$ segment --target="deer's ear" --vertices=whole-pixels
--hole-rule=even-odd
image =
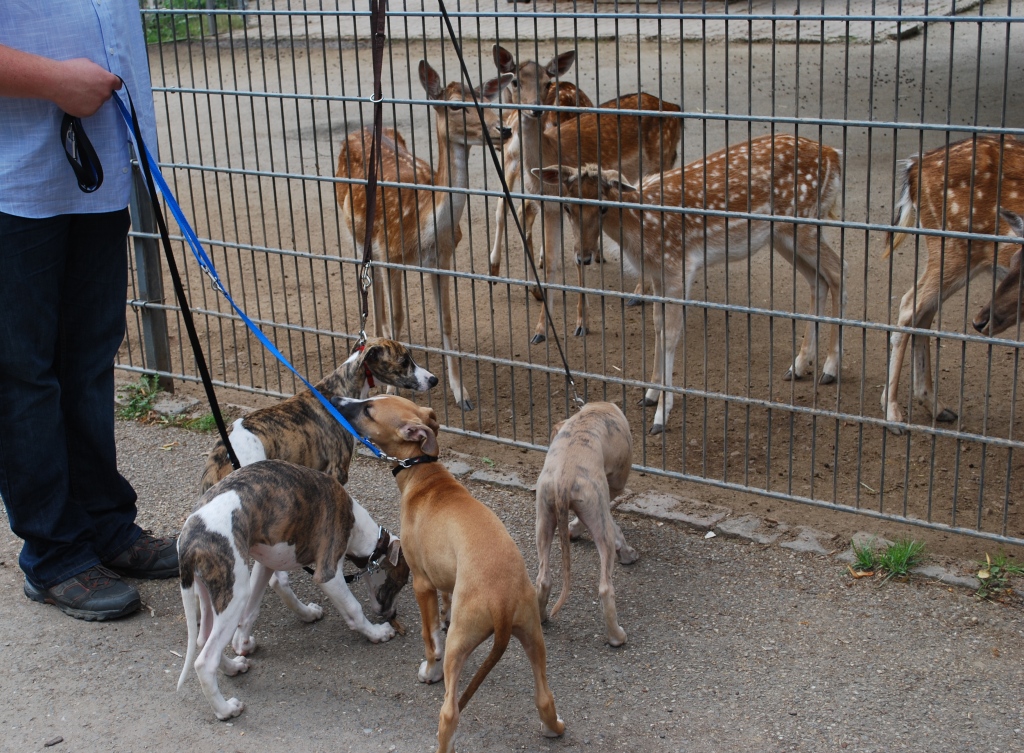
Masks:
[[[504,73],[496,78],[488,81],[483,84],[480,92],[483,97],[489,100],[494,100],[501,92],[515,77],[512,73]]]
[[[576,58],[576,51],[572,50],[561,54],[551,60],[546,67],[547,74],[552,78],[563,76],[568,72],[574,63]]]
[[[638,193],[639,189],[623,179],[620,173],[614,170],[603,170],[601,176],[601,183],[604,190],[610,194],[612,198],[618,200],[620,196],[629,193]]]
[[[552,185],[557,185],[562,183],[566,185],[570,184],[576,180],[578,176],[578,170],[574,167],[562,165],[558,165],[540,168],[532,168],[531,172],[543,182]]]
[[[498,69],[499,73],[514,73],[517,69],[515,58],[511,52],[497,44],[495,44],[492,49],[494,61]]]
[[[1024,219],[1019,215],[1009,210],[1000,208],[999,213],[1010,228],[1011,232],[1019,237],[1024,237]]]
[[[429,99],[437,100],[442,99],[442,94],[443,90],[439,74],[434,70],[426,60],[421,60],[419,64],[419,76],[421,83],[425,90]]]

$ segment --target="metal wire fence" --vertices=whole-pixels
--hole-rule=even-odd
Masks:
[[[560,349],[583,397],[619,403],[633,426],[637,469],[671,478],[1024,544],[1019,392],[1020,326],[993,335],[972,326],[1016,249],[1006,222],[995,222],[998,205],[1024,214],[1024,167],[1017,144],[1024,101],[1010,93],[1024,53],[1024,37],[1013,2],[679,2],[509,4],[503,0],[453,0],[448,9],[472,82],[463,82],[456,51],[433,0],[391,0],[384,74],[385,125],[398,133],[385,143],[384,160],[422,160],[415,173],[382,173],[386,216],[395,222],[374,249],[380,275],[403,283],[384,296],[407,313],[402,337],[439,378],[453,370],[465,393],[461,403],[439,387],[429,398],[449,432],[524,448],[544,449],[552,426],[571,410]],[[159,123],[161,167],[234,298],[305,375],[317,379],[343,361],[359,331],[357,250],[338,199],[363,192],[362,164],[341,146],[371,122],[370,12],[355,0],[264,1],[187,10],[158,2],[144,10]],[[470,102],[449,104],[446,119],[421,83],[420,60],[429,61],[441,81],[480,85],[497,77],[495,44],[507,50],[514,64],[500,111],[513,135],[506,143],[505,171],[517,210],[538,191],[531,168],[601,162],[604,191],[588,195],[582,178],[548,185],[532,238],[551,299],[551,323],[542,328],[531,265],[510,212],[503,232],[498,226],[502,182],[486,146],[458,146],[479,118]],[[196,371],[174,307],[159,289],[161,274],[144,221],[137,219],[128,333],[118,366],[194,382]],[[188,291],[217,384],[271,396],[290,395],[300,387],[258,345],[177,243]],[[438,273],[450,289],[452,335],[446,346],[429,280]],[[821,344],[803,379],[789,380],[807,324]],[[553,70],[570,99],[530,101],[528,88]],[[447,270],[437,249],[453,219],[461,237]],[[670,412],[637,404],[663,392],[675,398]],[[681,316],[675,360],[658,360],[660,331],[670,349]],[[907,237],[886,256],[886,234],[896,222]],[[577,334],[577,295],[587,299],[587,334]],[[756,140],[746,151],[715,161],[704,156]],[[900,370],[903,378],[887,410],[882,395]],[[840,355],[827,361],[832,325],[838,325]],[[783,134],[810,140],[795,155]],[[416,230],[402,234],[398,220],[411,212]],[[559,73],[556,56],[572,51],[576,58]]]

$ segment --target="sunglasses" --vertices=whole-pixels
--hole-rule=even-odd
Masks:
[[[103,179],[102,167],[95,151],[85,132],[80,118],[65,114],[62,121],[60,135],[68,161],[75,173],[79,187],[85,193],[92,193],[101,186]]]

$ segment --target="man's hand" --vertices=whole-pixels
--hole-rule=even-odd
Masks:
[[[114,90],[121,88],[120,78],[86,58],[57,61],[0,45],[0,70],[4,70],[4,76],[0,77],[0,95],[49,100],[71,116],[84,117],[92,116],[111,96]]]

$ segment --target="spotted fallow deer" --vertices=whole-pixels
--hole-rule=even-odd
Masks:
[[[506,102],[524,106],[555,106],[568,108],[594,107],[592,100],[572,83],[557,80],[570,70],[576,59],[575,49],[553,57],[544,67],[533,61],[517,62],[513,53],[496,44],[492,52],[499,73],[511,73],[514,77],[504,96]],[[539,193],[539,183],[529,170],[523,173],[522,141],[520,137],[520,109],[507,112],[504,123],[512,130],[512,135],[505,143],[503,151],[503,171],[510,191],[522,190],[527,193]],[[505,239],[507,205],[504,201],[499,201],[495,217],[495,234],[489,258],[491,275],[499,275]],[[568,119],[577,117],[578,113],[571,110],[533,110],[534,122],[539,122],[542,129],[551,128]],[[539,210],[535,201],[527,200],[523,204],[519,218],[526,235],[527,246],[532,249],[532,226]],[[530,159],[531,166],[537,164],[540,158]]]
[[[1019,245],[1011,257],[1008,275],[998,284],[991,301],[982,308],[972,322],[975,329],[983,334],[996,335],[1017,324],[1021,319],[1021,309],[1024,302],[1024,286],[1021,282],[1022,249]],[[1002,208],[999,213],[1016,237],[1024,237],[1024,218],[1017,214]]]
[[[894,212],[899,228],[917,226],[924,229],[991,235],[1008,235],[1006,220],[999,222],[999,206],[1024,214],[1024,145],[1010,136],[979,136],[934,149],[900,162],[898,168],[901,190]],[[901,327],[927,329],[947,299],[981,271],[992,270],[999,279],[1006,274],[1018,245],[928,234],[921,245],[927,248],[927,262],[917,282],[902,297],[897,324]],[[941,404],[934,389],[928,336],[895,331],[891,333],[887,381],[880,400],[888,422],[903,423],[903,415],[898,402],[899,381],[908,341],[913,340],[913,394],[937,422],[955,422],[958,414]],[[887,257],[908,234],[897,231],[886,236]],[[890,426],[892,433],[903,434],[902,427]]]
[[[457,81],[442,88],[439,75],[424,59],[419,62],[419,77],[429,99],[435,101],[438,164],[436,169],[406,150],[404,142],[397,132],[389,131],[381,142],[379,176],[382,181],[460,189],[468,189],[468,159],[471,148],[485,143],[484,131],[500,143],[511,135],[491,106],[484,107],[482,119],[474,107],[471,90]],[[373,238],[374,258],[387,260],[391,264],[409,264],[451,271],[455,249],[461,238],[459,224],[467,201],[466,193],[424,188],[385,187],[378,189]],[[450,311],[450,287],[447,275],[435,274],[430,277],[443,340],[449,384],[456,401],[464,410],[472,410],[471,397],[461,381],[459,366],[452,357],[452,321]],[[374,316],[377,335],[400,340],[405,321],[402,292],[402,271],[396,268],[387,269],[392,323],[386,327],[383,286],[375,267],[373,277]],[[343,225],[358,249],[364,237],[367,211],[365,192],[347,183],[338,183],[335,188],[344,219]],[[337,177],[364,180],[373,131],[365,129],[350,134],[342,145],[338,161]],[[478,99],[494,103],[514,76],[505,74],[485,83],[477,92]]]
[[[578,118],[566,120],[557,127],[540,131],[533,113],[523,111],[522,136],[523,169],[537,176],[536,169],[558,165],[573,167],[592,164],[618,171],[623,180],[637,182],[646,174],[661,174],[676,162],[682,129],[681,119],[672,115],[681,111],[679,106],[645,93],[625,95],[599,106],[610,110],[607,114],[584,113]],[[562,218],[577,208],[556,200],[542,201],[545,278],[556,279],[562,259]],[[601,250],[596,246],[582,246],[577,232],[577,261],[579,286],[583,287],[583,267]],[[581,292],[578,299],[575,335],[581,336],[587,333],[587,313],[585,297]],[[532,340],[535,344],[546,340],[546,315],[542,308]],[[547,196],[559,194],[558,185],[540,181],[539,193]],[[636,110],[657,112],[650,115],[618,115],[615,110]]]
[[[615,170],[602,170],[593,164],[584,167],[552,166],[537,172],[547,185],[560,184],[564,196],[607,203],[574,206],[567,214],[578,236],[582,254],[598,248],[602,230],[621,245],[624,262],[637,274],[642,269],[656,296],[678,300],[678,304],[655,305],[655,357],[651,383],[672,387],[674,354],[684,326],[684,309],[692,284],[703,267],[745,259],[768,244],[794,265],[810,286],[812,314],[819,314],[831,292],[833,318],[841,318],[845,305],[842,261],[823,238],[819,226],[786,222],[787,217],[820,219],[831,214],[842,184],[840,152],[808,139],[782,134],[763,136],[701,158],[681,168],[647,176],[639,189],[630,184]],[[817,322],[811,321],[786,379],[803,378],[817,358]],[[640,402],[657,406],[650,434],[663,432],[673,403],[673,392],[650,388]],[[620,202],[766,215],[763,220],[614,206]],[[841,356],[838,324],[833,325],[830,351],[820,380],[825,385],[836,380]]]

